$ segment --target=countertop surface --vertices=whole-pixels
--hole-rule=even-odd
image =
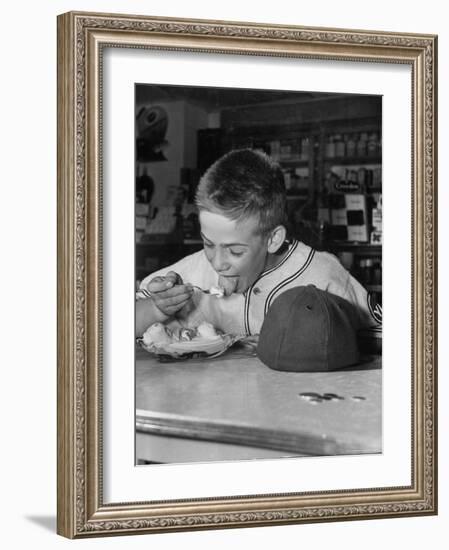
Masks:
[[[136,424],[137,432],[230,443],[288,451],[307,455],[376,453],[382,451],[382,374],[380,357],[368,357],[357,366],[327,373],[295,373],[275,371],[264,365],[255,355],[254,348],[237,344],[223,355],[213,359],[199,358],[176,362],[161,362],[153,355],[140,348],[136,350]],[[323,399],[324,394],[335,394],[329,398]],[[317,393],[322,398],[307,395]]]

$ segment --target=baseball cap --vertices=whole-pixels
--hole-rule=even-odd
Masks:
[[[276,298],[266,315],[260,332],[257,353],[261,361],[269,367],[276,370],[298,372],[325,372],[353,365],[359,361],[356,330],[357,322],[357,312],[352,304],[340,297],[317,288],[313,284],[289,289]]]

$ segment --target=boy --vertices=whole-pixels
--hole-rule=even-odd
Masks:
[[[380,319],[370,302],[367,292],[342,266],[336,257],[328,253],[315,251],[296,239],[287,240],[287,207],[283,174],[280,166],[264,153],[248,149],[231,151],[215,162],[202,177],[197,190],[196,197],[204,249],[183,259],[171,266],[148,276],[141,283],[136,306],[136,331],[138,337],[154,322],[193,327],[206,320],[226,333],[253,335],[258,334],[267,311],[276,297],[289,288],[311,284],[344,298],[355,306],[358,316],[358,329],[377,324]],[[224,297],[220,298],[201,292],[217,285],[224,289]]]

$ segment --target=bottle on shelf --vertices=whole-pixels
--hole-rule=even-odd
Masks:
[[[317,198],[317,220],[320,230],[323,235],[326,228],[327,230],[327,225],[329,225],[330,221],[329,196],[325,187],[320,193]]]
[[[373,157],[377,155],[379,151],[379,140],[377,132],[372,132],[369,136],[367,144],[367,156]]]
[[[368,285],[372,284],[373,264],[373,260],[369,258],[359,260],[359,266],[360,280],[364,285]]]
[[[365,191],[366,191],[366,177],[367,169],[363,167],[359,167],[357,173],[357,181],[360,187],[360,190]]]
[[[344,157],[345,155],[345,143],[340,134],[336,134],[335,137],[335,156],[338,157]]]
[[[138,175],[136,179],[136,186],[135,190],[136,194],[136,203],[150,203],[154,190],[154,182],[152,178],[148,175],[146,166],[144,166],[141,174]]]
[[[335,156],[335,144],[333,136],[329,135],[325,146],[325,157],[328,158],[334,158]]]
[[[367,134],[365,133],[360,133],[357,142],[356,147],[357,155],[358,157],[362,157],[366,156],[367,152]]]
[[[293,184],[291,171],[287,169],[283,170],[284,179],[284,183],[287,194],[291,193],[292,191]]]
[[[280,160],[287,160],[291,159],[294,154],[294,145],[292,141],[290,140],[283,140],[285,141],[281,141],[280,148]]]
[[[280,160],[280,141],[278,140],[272,140],[270,143],[270,154],[273,159],[273,160],[278,161]]]
[[[301,140],[300,145],[300,160],[305,161],[309,160],[309,138],[304,136]]]
[[[353,134],[349,134],[346,143],[346,156],[351,158],[356,156],[356,142],[355,138]]]

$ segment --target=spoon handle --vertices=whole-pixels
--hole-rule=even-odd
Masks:
[[[192,287],[197,289],[206,294],[210,294],[210,290],[206,290],[201,288],[201,287],[194,285],[192,285]]]

